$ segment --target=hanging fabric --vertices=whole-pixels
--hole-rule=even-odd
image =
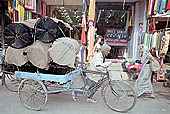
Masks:
[[[147,16],[150,16],[150,10],[151,4],[151,0],[149,0],[148,3],[148,7]]]
[[[162,0],[158,0],[158,3],[156,11],[158,14],[161,6],[161,4]]]
[[[19,21],[18,15],[18,11],[14,9],[13,12],[13,22],[15,22]]]
[[[45,13],[47,13],[46,9],[47,10],[46,4],[44,2],[43,5],[43,15],[41,16],[45,17],[47,14]]]
[[[156,10],[158,5],[158,0],[155,0],[154,8],[154,12],[153,10],[154,14],[156,14]]]
[[[19,5],[19,21],[24,21],[24,14],[25,10],[23,6]]]
[[[168,0],[166,8],[166,10],[170,10],[170,0]]]
[[[162,0],[161,5],[159,12],[159,13],[163,13],[165,10],[167,2],[167,0]]]
[[[34,2],[36,1],[32,0],[25,0],[25,8],[31,10],[35,9],[34,8]]]
[[[165,32],[162,32],[161,37],[159,37],[158,44],[158,50],[160,50],[161,42],[161,41],[163,37],[164,35],[165,37]]]
[[[159,33],[155,32],[153,35],[152,44],[152,48],[155,48],[156,46],[156,40],[158,35],[159,37]]]
[[[161,33],[160,31],[159,36],[158,38],[157,36],[156,43],[155,49],[157,50],[158,48],[158,44],[159,40],[162,36],[162,31]]]
[[[151,11],[151,15],[155,14],[154,13],[154,10],[155,0],[152,0],[152,4]]]
[[[39,0],[38,5],[38,14],[42,15],[42,0]]]
[[[37,9],[37,5],[38,7],[37,2],[39,1],[35,0],[34,0],[33,4],[33,8],[32,12],[37,13],[37,10],[36,12]]]

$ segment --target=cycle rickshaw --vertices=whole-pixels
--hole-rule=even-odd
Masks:
[[[22,104],[27,108],[33,110],[40,110],[47,104],[48,98],[48,94],[55,93],[57,93],[69,91],[78,91],[84,94],[83,95],[83,96],[88,97],[92,90],[95,89],[102,88],[101,93],[102,96],[105,104],[111,109],[118,112],[126,112],[130,110],[135,106],[136,102],[136,96],[135,92],[132,87],[128,83],[124,81],[119,79],[115,79],[111,78],[108,68],[109,66],[103,67],[105,66],[97,66],[106,69],[106,72],[97,71],[93,71],[85,69],[83,63],[82,62],[80,66],[79,67],[72,71],[63,75],[48,74],[48,73],[45,74],[38,71],[36,72],[26,72],[15,69],[11,74],[8,72],[4,72],[4,78],[8,78],[11,79],[11,82],[18,82],[15,85],[15,91],[17,91],[18,91],[19,97]],[[99,74],[101,77],[95,85],[91,88],[86,88],[86,84],[85,77],[82,72],[88,73]],[[68,37],[68,42],[64,42],[67,40],[60,38],[56,40],[61,40],[61,42],[57,41],[63,45],[69,46],[71,47],[66,47],[62,53],[61,49],[60,48],[61,54],[66,52],[67,50],[72,49],[73,49],[75,45],[70,45],[70,41]],[[78,87],[74,88],[72,85],[76,82],[74,81],[80,76],[84,83],[84,87]],[[24,54],[26,53],[24,52],[26,51],[22,52],[23,56],[27,56],[29,53]],[[51,84],[55,85],[51,90],[50,86]],[[46,24],[46,20],[42,20],[44,24],[45,22]],[[50,21],[49,22],[55,23],[49,19]],[[47,32],[48,29],[43,30]],[[58,44],[54,46],[58,46],[60,44]],[[38,60],[33,62],[36,62],[40,59],[36,59]],[[74,52],[77,49],[75,48]],[[17,90],[16,89],[17,87],[19,89]],[[49,28],[50,32],[51,28]],[[42,39],[38,39],[36,40],[40,40]],[[54,40],[56,39],[51,39]],[[41,55],[40,58],[42,57]]]

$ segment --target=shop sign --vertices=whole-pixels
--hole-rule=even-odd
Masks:
[[[118,29],[108,29],[106,33],[106,42],[119,43],[128,43],[128,35],[127,31],[122,30]]]

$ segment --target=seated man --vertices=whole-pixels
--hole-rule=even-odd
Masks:
[[[98,52],[95,53],[93,58],[89,61],[89,64],[87,68],[89,70],[95,71],[99,70],[101,71],[105,70],[101,67],[96,67],[99,66],[103,66],[105,67],[111,64],[111,62],[105,62],[105,58],[110,52],[111,47],[105,43],[105,44],[102,45],[101,50],[102,51]],[[91,73],[87,74],[84,71],[83,73],[84,77],[85,75],[86,83],[84,88],[93,88],[91,87],[95,86],[96,82],[100,79],[101,79],[101,77]],[[87,99],[87,101],[95,103],[98,101],[92,99],[92,98],[96,91],[96,88],[95,88],[91,90],[89,95]],[[78,92],[77,91],[73,91],[73,100],[76,100],[76,96]]]

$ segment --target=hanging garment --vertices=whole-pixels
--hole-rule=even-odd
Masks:
[[[165,34],[164,31],[161,36],[160,38],[159,36],[158,46],[158,50],[160,50],[161,46],[161,40]]]
[[[149,48],[148,43],[149,45],[150,33],[149,35],[148,33],[147,38],[146,46]]]
[[[17,22],[19,20],[18,17],[18,11],[14,9],[13,12],[13,22]]]
[[[38,15],[39,9],[39,0],[36,0],[36,12]]]
[[[86,35],[85,31],[87,31],[86,26],[86,17],[85,13],[83,13],[82,18],[82,28],[81,39],[81,43],[85,45],[86,45]]]
[[[156,46],[156,41],[158,36],[159,38],[159,33],[155,32],[153,36],[152,47],[153,48],[157,47]]]
[[[150,41],[152,34],[148,34],[147,39],[147,47],[150,48]]]
[[[150,10],[151,4],[151,0],[149,0],[148,3],[148,5],[147,16],[150,16]]]
[[[166,10],[170,10],[170,0],[168,0],[166,8]]]
[[[158,0],[158,3],[156,11],[158,14],[161,6],[161,4],[162,0]]]
[[[160,9],[159,13],[161,13],[165,12],[167,1],[168,0],[162,0]]]
[[[25,0],[25,8],[31,10],[35,9],[34,8],[34,5],[35,1],[33,0]]]
[[[90,59],[93,57],[94,53],[94,39],[95,31],[96,31],[95,27],[94,27],[92,22],[90,22],[89,26],[88,37],[88,41],[89,39],[88,43],[89,41],[88,48],[88,52],[89,50],[88,57]]]
[[[152,14],[153,5],[155,0],[151,0],[150,2],[150,6],[149,9],[150,7],[149,12],[149,16],[153,15]]]
[[[12,5],[11,1],[8,1],[8,7],[9,19],[12,20],[13,10],[12,9]]]
[[[159,37],[157,37],[156,41],[156,45],[155,49],[158,50],[159,39],[162,37],[162,32],[160,32]]]
[[[46,12],[47,8],[47,7],[45,3],[43,3],[43,16],[44,18],[47,14],[46,15],[47,11]]]
[[[149,44],[149,50],[153,49],[152,48],[152,44],[153,34],[151,34]]]
[[[19,21],[24,21],[24,14],[25,10],[23,6],[19,5]]]
[[[151,15],[155,14],[154,13],[154,10],[155,0],[152,1],[152,2]]]
[[[38,3],[38,14],[42,15],[42,0],[39,0]]]
[[[158,0],[155,0],[154,9],[154,14],[156,14],[156,10],[158,5]]]

